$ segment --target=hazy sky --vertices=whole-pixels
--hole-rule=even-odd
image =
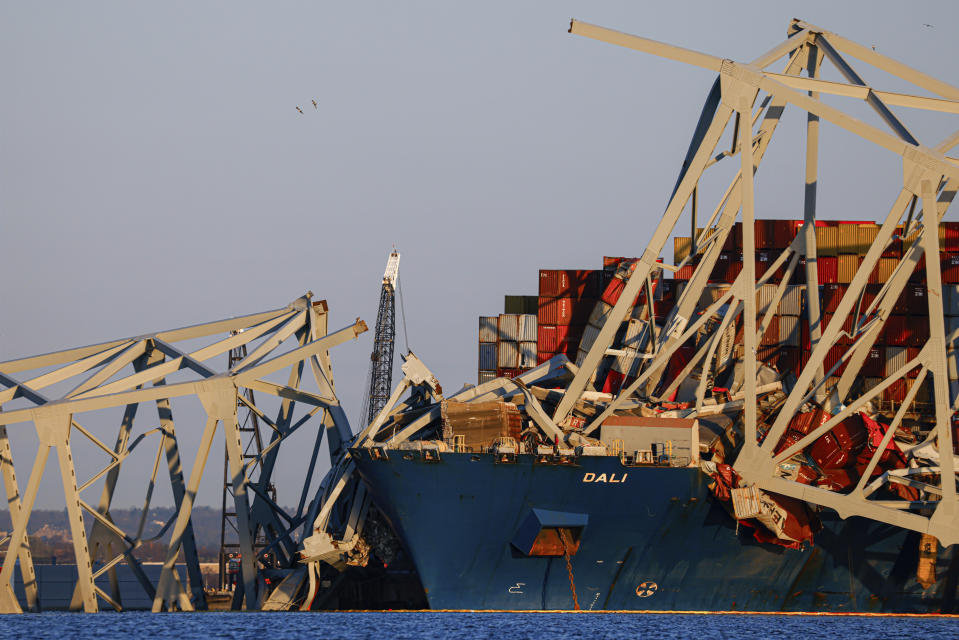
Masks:
[[[0,360],[283,306],[308,290],[329,301],[334,329],[362,316],[372,328],[385,258],[394,243],[402,253],[401,276],[410,346],[451,390],[476,379],[476,316],[502,312],[503,293],[536,293],[538,268],[596,268],[604,255],[641,254],[670,192],[713,74],[566,33],[571,17],[742,61],[754,58],[784,38],[790,18],[799,17],[845,35],[956,85],[958,3],[942,2],[342,2],[23,3],[0,2],[0,251],[5,267],[0,289]],[[819,208],[825,217],[871,218],[886,214],[901,180],[898,160],[824,124]],[[801,217],[803,113],[792,111],[783,120],[783,151],[770,152],[757,193],[759,217]],[[339,391],[352,418],[359,408],[372,340],[369,334],[332,352]],[[222,449],[211,457],[199,502],[218,505]],[[948,118],[922,121],[914,128],[922,142],[932,145],[959,126]],[[38,507],[61,507],[55,463],[50,474]],[[278,477],[282,503],[296,490],[298,468],[292,463]],[[188,465],[199,424],[177,424]],[[25,485],[32,452],[14,436],[21,485]],[[883,88],[904,89],[863,66],[865,79]],[[140,501],[139,489],[119,500],[124,505]]]

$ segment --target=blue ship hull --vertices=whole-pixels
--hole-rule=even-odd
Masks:
[[[756,542],[747,528],[740,528],[707,491],[708,478],[696,468],[623,467],[617,457],[580,457],[575,465],[536,464],[532,456],[520,455],[514,463],[498,463],[491,454],[443,453],[439,462],[424,461],[416,452],[390,451],[388,460],[372,460],[365,449],[352,452],[359,472],[414,561],[432,609],[527,610],[573,610],[573,588],[583,610],[926,612],[954,611],[959,567],[952,548],[939,552],[937,582],[926,590],[916,582],[919,534],[858,518],[841,520],[829,511],[821,513],[824,529],[816,535],[815,544],[798,551]],[[564,556],[528,556],[529,526],[544,514],[582,525],[578,551],[571,557],[572,584]]]

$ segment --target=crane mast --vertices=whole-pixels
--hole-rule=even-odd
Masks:
[[[374,336],[374,345],[372,350],[368,393],[369,400],[366,424],[371,423],[383,408],[391,396],[395,331],[395,302],[394,297],[398,276],[400,254],[394,250],[389,255],[385,272],[383,277]]]

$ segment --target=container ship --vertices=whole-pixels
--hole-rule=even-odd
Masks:
[[[959,224],[944,219],[959,179],[959,161],[946,156],[959,139],[922,147],[882,101],[922,108],[959,105],[959,91],[816,26],[796,20],[786,41],[747,65],[575,21],[571,33],[715,70],[719,75],[708,95],[670,201],[640,257],[604,258],[600,269],[541,269],[537,295],[506,295],[503,313],[478,318],[478,383],[448,396],[418,358],[408,353],[401,390],[414,390],[406,402],[395,396],[354,441],[333,479],[355,472],[417,572],[428,604],[435,609],[915,612],[955,612],[959,567],[959,511],[955,482],[957,370],[954,343],[959,333]],[[892,207],[864,221],[817,216],[815,181],[820,120],[839,126],[902,158],[902,185],[891,184]],[[786,107],[807,111],[805,199],[770,212],[760,210],[753,195],[762,160]],[[865,90],[847,61],[853,55],[940,95],[938,100]],[[864,97],[894,130],[878,129],[818,100],[819,92]],[[703,173],[732,164],[732,178],[709,215],[701,215]],[[849,84],[820,81],[820,64],[835,63]],[[784,60],[782,72],[766,69]]]

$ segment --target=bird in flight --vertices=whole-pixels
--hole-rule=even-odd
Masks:
[[[296,106],[296,110],[301,114],[303,114],[304,113],[300,107],[298,106]]]
[[[924,23],[923,26],[929,28],[934,28],[934,25],[926,23]]]
[[[317,109],[317,103],[315,99],[313,99],[312,102],[314,109]]]

